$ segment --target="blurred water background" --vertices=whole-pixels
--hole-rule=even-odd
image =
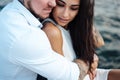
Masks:
[[[101,68],[105,68],[107,69],[112,68],[116,68],[120,69],[120,0],[95,0],[95,13],[94,24],[96,27],[100,32],[103,37],[104,41],[105,41],[105,45],[102,47],[96,50],[98,55],[99,55],[100,60],[99,63],[99,67]],[[8,3],[13,0],[0,0],[0,10]]]

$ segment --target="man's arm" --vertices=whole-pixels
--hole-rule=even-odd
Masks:
[[[29,30],[19,38],[18,38],[12,47],[10,51],[11,55],[11,60],[16,64],[18,64],[31,70],[34,72],[39,74],[49,79],[56,80],[78,80],[79,74],[81,73],[82,75],[83,71],[78,71],[80,70],[77,65],[77,64],[74,63],[67,60],[62,56],[57,53],[54,52],[51,48],[49,41],[47,37],[43,31],[39,29],[34,29],[29,32]]]

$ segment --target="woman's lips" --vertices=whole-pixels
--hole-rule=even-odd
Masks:
[[[60,22],[66,23],[70,20],[69,19],[61,18],[59,17]]]

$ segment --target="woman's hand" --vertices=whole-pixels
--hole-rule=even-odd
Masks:
[[[92,72],[88,72],[90,79],[90,80],[94,80],[95,77],[97,72],[96,73],[97,66],[98,68],[98,63],[99,59],[97,55],[95,53],[94,55],[94,62],[93,62],[91,67],[92,67],[91,71],[93,72],[91,73]]]

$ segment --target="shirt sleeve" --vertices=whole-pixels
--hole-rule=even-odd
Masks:
[[[15,40],[10,50],[10,53],[11,61],[14,62],[14,63],[27,68],[33,71],[34,72],[39,74],[49,79],[50,80],[78,80],[79,74],[80,73],[79,70],[78,66],[74,63],[69,61],[62,56],[57,53],[56,53],[52,50],[49,42],[47,37],[43,31],[39,29],[37,29],[33,27],[31,27],[31,29],[26,31],[26,33],[25,33]]]

